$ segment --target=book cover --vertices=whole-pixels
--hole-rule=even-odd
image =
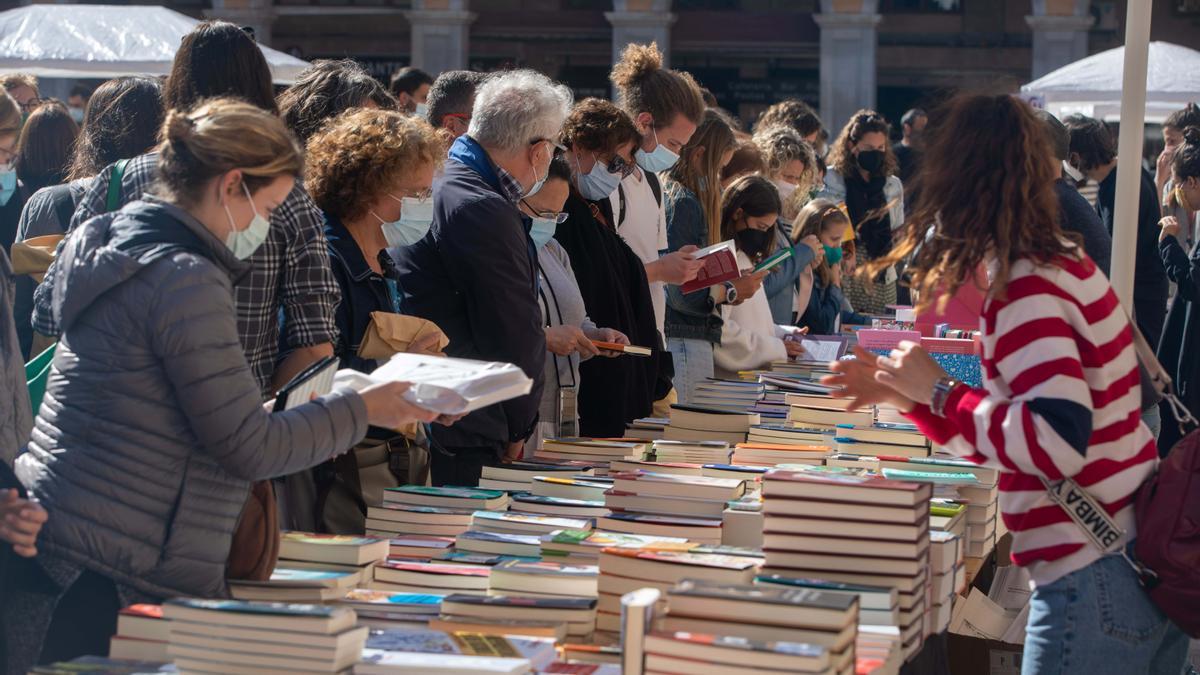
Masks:
[[[593,565],[567,565],[550,562],[533,562],[511,561],[502,563],[495,568],[496,572],[536,576],[578,578],[589,579],[598,576],[599,572],[598,567]]]
[[[354,589],[347,592],[343,601],[347,603],[369,605],[379,607],[438,607],[447,596],[436,594],[420,594],[392,593],[384,591],[365,589]]]
[[[720,519],[703,519],[649,514],[627,513],[611,513],[607,518],[620,521],[637,523],[697,527],[720,527],[722,522]]]
[[[699,545],[691,542],[684,538],[675,538],[621,533],[605,531],[591,531],[565,530],[553,533],[543,540],[544,542],[571,545],[601,549],[606,548],[640,548],[649,546],[660,547],[676,547],[686,551]]]
[[[458,564],[444,564],[390,560],[376,564],[376,568],[435,575],[443,575],[473,577],[488,577],[490,573],[490,568],[485,566],[474,566]]]
[[[850,611],[858,603],[857,596],[845,594],[823,592],[812,588],[775,586],[746,586],[708,583],[694,580],[683,580],[671,591],[670,596],[685,596],[789,606],[804,606],[840,612]]]
[[[413,537],[398,537],[390,539],[389,543],[392,548],[417,548],[444,549],[452,547],[456,540],[452,537],[435,537],[415,536]]]
[[[591,519],[566,518],[553,516],[506,511],[476,511],[473,516],[476,521],[490,521],[496,523],[505,523],[533,525],[553,529],[563,529],[586,530],[592,527],[595,522]]]
[[[771,269],[785,261],[791,257],[793,252],[793,248],[783,248],[759,262],[753,269],[755,273]]]
[[[770,470],[766,467],[753,466],[722,464],[704,464],[702,468],[723,471],[743,473],[752,475],[759,474],[765,474]],[[787,446],[789,449],[797,446]]]
[[[854,488],[863,488],[912,492],[918,491],[929,487],[914,483],[890,480],[878,476],[849,473],[821,472],[777,470],[768,474],[765,478],[764,484],[770,484],[774,482],[789,483],[809,483],[831,485],[837,485]]]
[[[163,619],[163,609],[161,605],[139,603],[120,609],[119,614],[123,615],[141,617],[149,619]]]
[[[536,557],[501,555],[464,551],[452,551],[444,551],[433,559],[444,561],[456,565],[484,566],[493,567],[504,562],[516,560],[517,561],[534,562],[540,559]]]
[[[540,543],[540,537],[533,535],[515,534],[472,530],[461,533],[458,537],[459,540],[468,540],[526,546],[538,546]]]
[[[311,604],[281,603],[216,599],[182,598],[175,598],[164,601],[164,608],[172,606],[196,610],[244,614],[301,617],[328,618],[346,610],[337,607]],[[164,609],[164,612],[169,614],[169,610]]]
[[[339,546],[352,547],[369,546],[385,541],[377,538],[351,535],[323,534],[288,531],[284,531],[281,536],[281,546],[286,546],[290,544],[307,544],[325,546]]]
[[[757,641],[735,636],[718,636],[686,632],[662,633],[651,633],[655,636],[692,644],[718,647],[743,651],[759,651],[817,658],[821,657],[826,651],[822,646],[805,643],[772,641]]]
[[[386,489],[384,493],[403,494],[408,494],[449,498],[488,501],[486,500],[502,499],[506,493],[502,491],[490,490],[482,490],[475,488],[446,486],[442,487],[437,487],[410,485]]]
[[[701,249],[694,254],[696,259],[704,261],[704,266],[693,280],[687,282],[680,287],[681,292],[686,294],[739,278],[741,274],[738,267],[733,242],[726,241]]]
[[[518,493],[513,496],[514,502],[522,502],[540,504],[551,506],[582,508],[604,508],[604,502],[601,500],[582,500],[563,498],[534,495],[530,493]]]
[[[743,557],[714,554],[698,554],[681,551],[669,551],[611,548],[602,550],[604,554],[663,563],[702,567],[710,567],[740,571],[756,567],[758,563]]]
[[[594,598],[570,598],[566,597],[558,598],[515,596],[484,596],[460,594],[446,596],[444,602],[465,605],[500,607],[575,610],[583,610],[594,609],[598,601]]]
[[[269,579],[264,581],[254,580],[228,580],[231,585],[288,587],[301,588],[323,588],[349,585],[358,580],[359,572],[307,569],[296,569],[277,567],[272,573]]]

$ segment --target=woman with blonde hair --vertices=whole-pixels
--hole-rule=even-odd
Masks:
[[[872,110],[861,110],[853,115],[831,147],[825,179],[825,188],[818,196],[845,204],[854,232],[862,262],[868,262],[887,256],[893,249],[893,232],[902,227],[905,221],[903,185],[897,176],[898,164],[889,141],[890,126],[883,116]],[[846,280],[847,295],[855,308],[868,314],[883,314],[888,306],[896,302],[897,265],[890,265],[871,280],[858,274]]]
[[[668,244],[670,250],[677,251],[689,246],[703,248],[722,241],[720,172],[729,162],[738,145],[733,130],[719,113],[708,109],[690,140],[681,150],[680,159],[666,176],[665,187]],[[728,284],[684,294],[678,285],[668,285],[665,333],[674,364],[676,390],[680,403],[688,402],[696,385],[713,376],[713,346],[721,342],[721,321],[718,305],[746,299],[759,290],[762,275],[749,275]]]
[[[239,341],[232,286],[249,270],[246,262],[267,236],[271,213],[285,201],[302,169],[300,148],[278,118],[246,103],[216,98],[189,112],[171,111],[163,127],[154,195],[83,224],[64,244],[53,310],[64,330],[27,452],[16,459],[17,476],[51,515],[38,541],[39,564],[54,586],[7,589],[3,609],[10,650],[8,672],[25,672],[36,662],[105,652],[120,606],[178,596],[227,597],[225,575],[231,540],[252,482],[306,469],[345,451],[363,438],[369,424],[390,428],[435,416],[403,400],[407,384],[389,382],[357,393],[341,390],[285,412],[267,412]]]

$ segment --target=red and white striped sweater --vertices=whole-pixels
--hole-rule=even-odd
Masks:
[[[920,406],[908,416],[932,439],[950,452],[1001,470],[999,505],[1004,522],[1013,535],[1012,562],[1028,568],[1036,585],[1045,585],[1096,560],[1102,554],[1062,509],[1050,501],[1039,478],[1072,477],[1106,508],[1130,538],[1134,535],[1133,495],[1155,467],[1157,456],[1152,434],[1140,419],[1140,381],[1128,318],[1104,274],[1086,256],[1081,260],[1061,258],[1051,266],[1038,266],[1027,260],[1014,264],[1005,300],[988,297],[981,318],[984,389],[960,386],[948,398],[945,418],[934,416],[927,406]]]

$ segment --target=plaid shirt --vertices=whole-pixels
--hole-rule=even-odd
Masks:
[[[334,307],[341,294],[331,271],[321,212],[302,188],[298,185],[275,212],[267,239],[249,259],[253,270],[235,290],[239,335],[249,364],[264,393],[268,395],[280,348],[280,310],[283,310],[286,345],[295,349],[330,342],[335,339]],[[121,182],[120,205],[137,200],[150,189],[156,177],[157,153],[134,158],[127,166]],[[107,198],[113,167],[109,166],[98,175],[78,205],[71,223],[72,230],[88,220],[107,211]],[[45,335],[58,335],[50,309],[54,269],[52,265],[36,294],[33,322],[35,330]]]
[[[519,202],[525,195],[525,191],[521,183],[510,173],[497,164],[493,164],[498,177],[501,190],[505,197],[515,204]]]

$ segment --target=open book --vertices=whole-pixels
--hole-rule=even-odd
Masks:
[[[412,387],[405,393],[405,398],[416,405],[443,414],[454,415],[466,413],[527,394],[531,391],[532,381],[519,367],[509,363],[490,362],[417,354],[401,353],[394,356],[370,374],[349,370],[339,370],[333,384],[359,391],[373,384],[395,381],[412,383]]]
[[[685,294],[739,278],[741,273],[738,267],[734,245],[732,239],[697,251],[693,254],[695,259],[704,261],[705,265],[701,269],[696,278],[682,285],[680,290]]]

